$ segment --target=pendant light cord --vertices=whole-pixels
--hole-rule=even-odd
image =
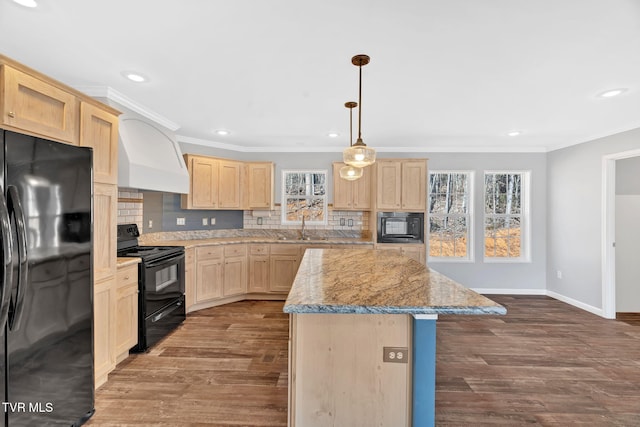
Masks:
[[[359,68],[359,86],[358,117],[358,140],[361,140],[361,112],[362,100],[361,102],[362,94],[362,63],[360,63]]]

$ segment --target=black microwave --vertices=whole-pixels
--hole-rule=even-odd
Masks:
[[[390,212],[378,212],[377,217],[377,243],[424,243],[424,213]]]

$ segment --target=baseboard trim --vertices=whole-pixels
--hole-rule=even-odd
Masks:
[[[604,318],[604,313],[603,309],[592,306],[574,299],[555,292],[547,290],[546,294],[551,297],[566,303],[594,314]]]
[[[474,291],[480,294],[485,294],[508,295],[547,295],[546,289],[515,289],[493,288],[470,288]]]

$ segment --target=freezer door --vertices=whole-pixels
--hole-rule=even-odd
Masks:
[[[7,330],[7,392],[5,408],[9,426],[65,426],[82,424],[94,411],[92,316],[92,184],[91,149],[63,144],[9,132],[5,132],[5,173],[4,192],[8,203],[13,243],[13,272],[11,300]]]

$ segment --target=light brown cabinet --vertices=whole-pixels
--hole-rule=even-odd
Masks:
[[[118,120],[117,116],[107,111],[86,102],[81,102],[80,107],[80,138],[79,142],[80,146],[87,146],[93,148],[93,160],[94,182],[109,184],[117,184],[118,174],[117,153],[118,143]]]
[[[301,257],[300,252],[300,245],[292,245],[288,244],[284,245],[272,244],[270,247],[270,272],[269,291],[274,292],[279,292],[288,293],[290,290],[297,272]]]
[[[114,185],[95,183],[94,188],[94,277],[96,282],[110,277],[114,277],[116,273],[116,266],[117,238],[116,234],[117,222],[117,187]]]
[[[268,244],[251,244],[249,247],[249,275],[248,292],[253,293],[261,293],[269,291],[270,269],[270,253]]]
[[[187,313],[191,311],[191,307],[196,303],[196,285],[195,276],[196,278],[195,269],[195,248],[185,248],[185,308]]]
[[[404,160],[395,159],[391,160],[378,160],[375,165],[376,169],[376,207],[380,210],[395,210],[416,211],[421,212],[426,210],[426,160],[422,159],[410,160]]]
[[[218,209],[218,187],[219,161],[216,159],[198,156],[186,155],[184,157],[188,169],[190,182],[190,190],[188,195],[183,195],[181,200],[183,209]]]
[[[224,247],[224,260],[223,283],[223,296],[229,296],[247,293],[247,276],[248,272],[247,263],[247,247],[243,244],[238,245],[230,245]]]
[[[0,80],[3,84],[0,91],[3,95],[1,106],[2,124],[18,130],[22,130],[48,138],[78,145],[78,99],[74,94],[36,76],[32,73],[27,73],[5,64],[1,68]]]
[[[247,164],[247,180],[246,191],[248,194],[246,207],[249,209],[273,209],[274,205],[274,164],[271,162],[252,162]]]
[[[219,174],[218,183],[219,201],[218,205],[220,209],[241,209],[241,177],[242,165],[240,162],[227,160],[221,160],[219,163]]]
[[[363,176],[355,181],[350,181],[340,178],[339,170],[346,164],[336,161],[333,165],[333,208],[337,210],[352,210],[365,211],[371,209],[371,167],[365,167],[363,170]]]
[[[209,246],[205,247],[196,247],[196,303],[205,302],[212,299],[223,297],[223,269],[224,265],[223,248],[220,246]]]
[[[111,325],[115,324],[116,310],[116,298],[115,293],[116,279],[113,277],[95,283],[93,300],[94,308],[94,373],[95,387],[98,387],[107,381],[108,373],[114,369],[115,365],[115,330]]]
[[[118,269],[116,289],[115,338],[115,345],[116,363],[118,363],[127,357],[130,349],[138,343],[138,265],[132,265]]]

